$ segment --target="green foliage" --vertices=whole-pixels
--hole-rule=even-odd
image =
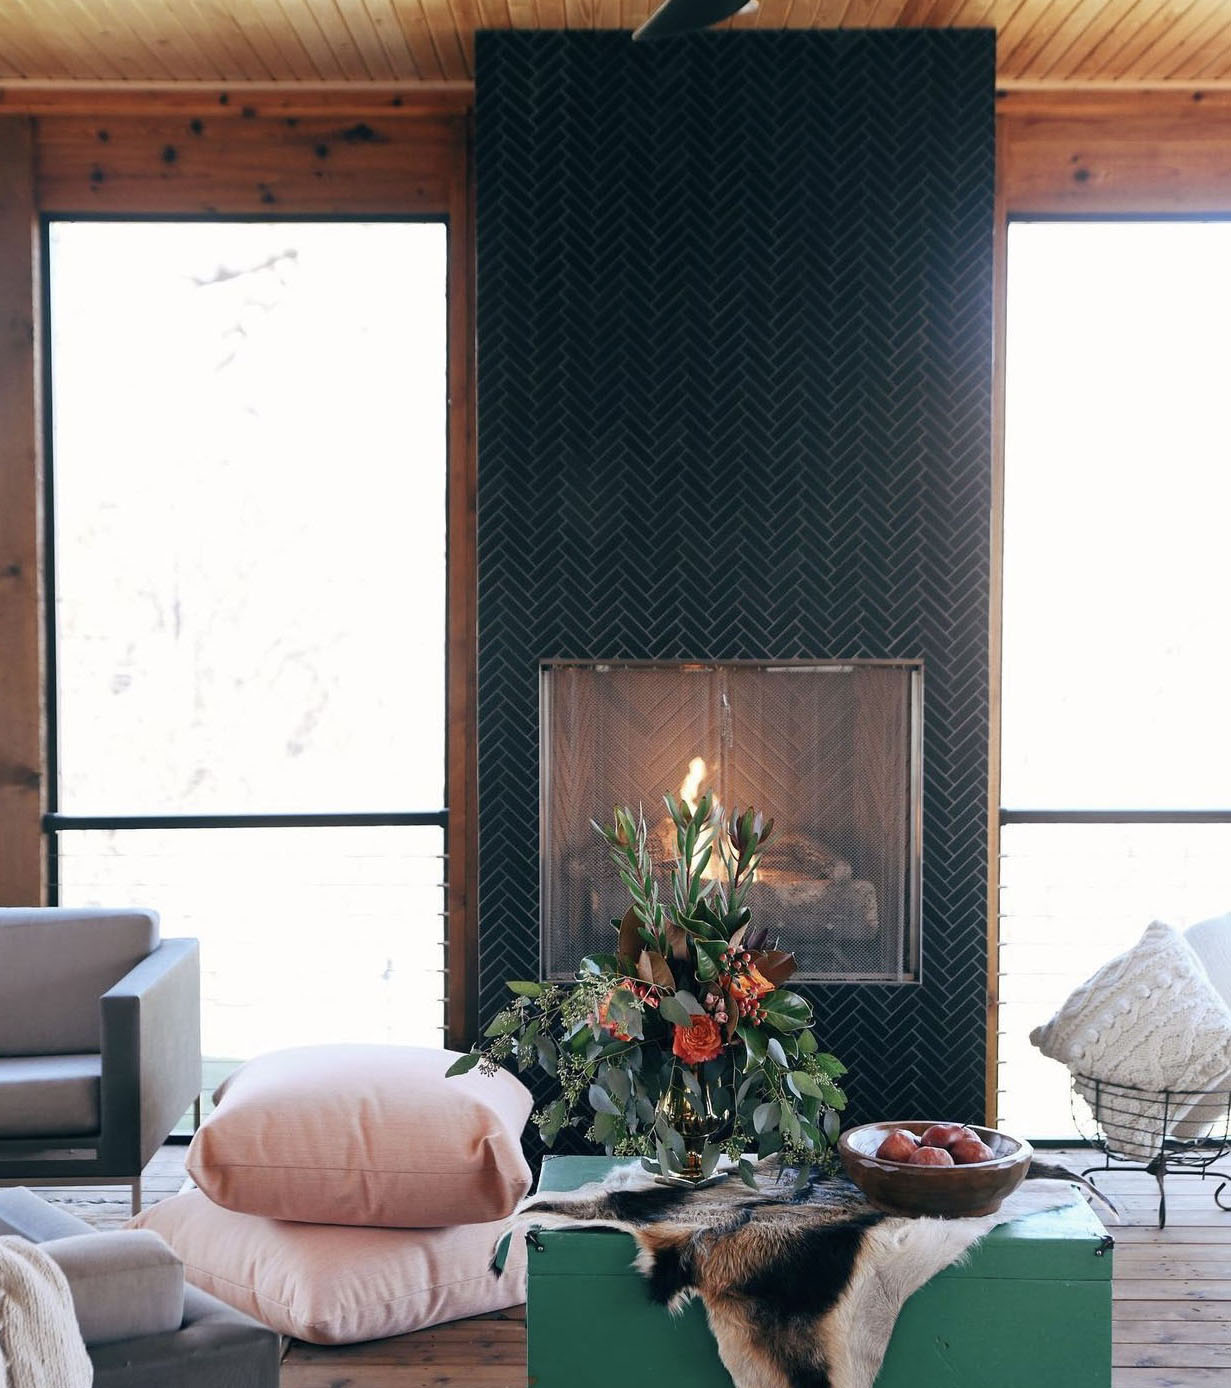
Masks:
[[[776,1153],[805,1172],[832,1148],[845,1099],[836,1082],[846,1068],[817,1044],[809,1002],[784,987],[795,960],[753,926],[746,899],[774,823],[750,809],[724,815],[708,791],[693,805],[665,796],[677,853],[669,865],[670,892],[661,900],[645,816],[617,806],[611,825],[595,825],[629,894],[630,910],[614,923],[614,949],[582,958],[574,984],[511,980],[512,1002],[488,1021],[481,1047],[454,1062],[449,1075],[513,1064],[521,1072],[536,1066],[553,1078],[560,1093],[532,1117],[549,1147],[568,1124],[610,1153],[655,1161],[665,1170],[680,1171],[692,1142],[707,1175],[722,1157]],[[702,1112],[711,1116],[703,1143],[697,1136],[695,1118]],[[751,1182],[751,1164],[740,1160],[740,1176]]]

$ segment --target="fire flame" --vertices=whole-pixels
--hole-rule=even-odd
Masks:
[[[691,812],[695,812],[707,770],[707,764],[701,756],[695,756],[690,760],[686,776],[679,789],[679,799]]]
[[[708,770],[706,761],[700,756],[694,756],[689,763],[687,773],[679,789],[679,801],[688,808],[690,812],[695,813]],[[701,875],[704,880],[718,880],[722,874],[720,859],[715,848]],[[694,862],[700,859],[703,849],[699,847],[694,857]]]

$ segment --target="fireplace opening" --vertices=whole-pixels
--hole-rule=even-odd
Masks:
[[[755,807],[777,824],[748,901],[754,917],[798,956],[797,980],[910,983],[919,981],[922,664],[916,661],[709,662],[547,661],[540,667],[541,936],[544,977],[570,978],[581,955],[612,949],[612,921],[625,911],[628,897],[590,821],[609,822],[615,804],[643,809],[652,852],[664,875],[675,842],[662,797],[667,791],[690,802],[710,788],[725,809]]]

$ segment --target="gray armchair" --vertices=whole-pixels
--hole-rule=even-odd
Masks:
[[[195,939],[159,940],[158,914],[143,910],[0,908],[0,1184],[130,1184],[134,1214],[140,1209],[142,1170],[189,1107],[198,1105],[201,1078],[199,951]]]

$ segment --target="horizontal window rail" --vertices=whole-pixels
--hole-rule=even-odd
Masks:
[[[44,832],[83,830],[197,829],[382,827],[397,826],[446,828],[448,824],[448,809],[426,811],[334,813],[139,815],[73,815],[58,813],[44,814],[42,822]]]
[[[999,815],[1000,824],[1170,824],[1231,823],[1231,808],[1191,809],[1031,809],[1027,810],[1001,808]]]

